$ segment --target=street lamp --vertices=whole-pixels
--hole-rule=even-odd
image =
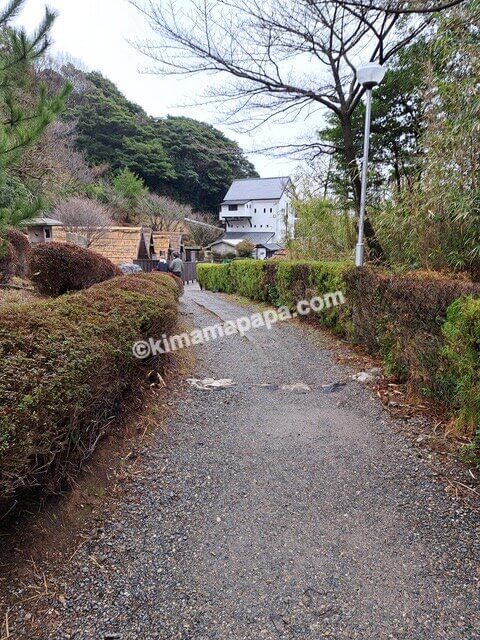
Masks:
[[[363,266],[364,258],[364,228],[366,201],[366,196],[368,169],[369,144],[370,134],[372,89],[381,83],[385,75],[386,70],[382,65],[371,62],[362,66],[357,69],[357,80],[366,90],[366,109],[364,139],[364,150],[361,181],[361,191],[360,212],[358,228],[358,241],[356,246],[355,259],[355,263],[357,267]]]

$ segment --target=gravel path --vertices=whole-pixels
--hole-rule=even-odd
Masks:
[[[269,332],[258,329],[245,338],[234,336],[198,348],[197,377],[232,378],[236,386],[225,390],[204,391],[188,386],[172,422],[168,444],[158,433],[145,455],[142,475],[96,539],[83,546],[66,570],[60,585],[66,597],[55,632],[38,630],[36,638],[88,640],[149,640],[158,639],[227,640],[320,639],[427,639],[472,640],[480,638],[479,576],[479,517],[451,500],[413,447],[400,435],[371,392],[353,380],[334,390],[323,389],[321,385],[347,379],[346,371],[332,361],[326,340],[297,324],[285,323]],[[250,312],[225,297],[189,290],[182,305],[197,327]],[[311,391],[299,393],[275,387],[300,382],[310,385]]]

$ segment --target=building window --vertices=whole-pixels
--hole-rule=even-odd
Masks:
[[[255,207],[254,212],[255,213],[257,213],[257,209]]]
[[[238,205],[228,205],[228,210],[231,211],[238,211]]]
[[[270,207],[270,213],[274,212],[273,211],[272,207],[271,209]]]
[[[51,230],[50,228],[45,228],[44,230],[46,240],[47,239],[51,239]]]
[[[266,213],[266,208],[264,208],[264,213]]]

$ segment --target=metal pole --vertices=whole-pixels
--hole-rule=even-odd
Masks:
[[[370,137],[371,112],[372,94],[372,88],[366,90],[366,111],[365,120],[364,143],[364,150],[361,180],[361,191],[360,212],[358,226],[358,241],[356,246],[355,259],[355,263],[357,267],[363,266],[364,260],[364,227],[366,203],[366,197],[368,170],[369,143]]]

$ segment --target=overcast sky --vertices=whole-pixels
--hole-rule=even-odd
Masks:
[[[289,160],[250,153],[253,149],[293,141],[296,135],[300,135],[313,125],[299,122],[294,124],[269,126],[252,134],[240,134],[222,125],[212,107],[181,107],[198,99],[208,78],[187,78],[182,80],[141,73],[150,63],[129,44],[126,40],[141,40],[152,35],[144,17],[125,0],[48,0],[48,5],[57,10],[59,15],[53,31],[54,45],[53,50],[68,54],[83,61],[90,70],[98,70],[115,83],[127,98],[139,104],[152,116],[179,115],[189,116],[217,126],[229,137],[236,140],[248,154],[262,177],[292,174],[298,164],[297,160]],[[46,0],[28,0],[18,22],[30,29],[35,27],[41,19]]]

